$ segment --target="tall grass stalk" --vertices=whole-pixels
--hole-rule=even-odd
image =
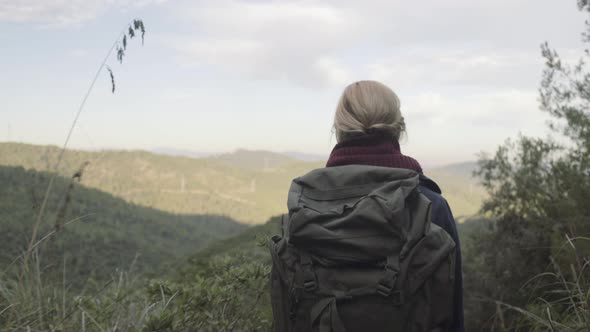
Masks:
[[[557,257],[551,257],[551,263],[552,271],[536,276],[532,279],[550,279],[541,286],[545,289],[543,297],[536,298],[525,308],[518,307],[505,303],[497,303],[508,310],[515,311],[521,315],[522,323],[527,326],[526,331],[564,331],[590,331],[590,276],[587,272],[590,268],[590,254],[588,250],[590,243],[590,238],[584,237],[573,238],[566,236],[568,252],[560,252],[560,257],[565,259],[566,263],[559,262]],[[562,268],[565,263],[567,270]],[[583,240],[584,243],[576,243]],[[575,263],[567,263],[571,260]],[[512,330],[519,330],[518,327]]]
[[[118,35],[114,42],[107,52],[97,70],[95,75],[80,104],[76,112],[75,116],[69,129],[65,140],[53,168],[51,177],[44,196],[32,230],[32,234],[24,260],[26,264],[33,249],[33,244],[35,243],[37,234],[42,222],[44,213],[46,209],[47,203],[53,187],[55,180],[58,175],[59,167],[61,163],[67,147],[79,118],[94,87],[100,75],[106,66],[109,71],[111,78],[113,94],[115,90],[115,83],[113,74],[111,69],[107,67],[107,62],[111,56],[113,50],[117,49],[117,58],[121,63],[127,44],[127,33],[129,33],[131,39],[135,34],[135,30],[141,30],[142,46],[145,32],[143,21],[136,19],[122,30]],[[122,41],[123,47],[118,47]]]
[[[58,175],[59,168],[72,134],[76,126],[77,122],[94,87],[112,52],[117,45],[120,38],[125,31],[125,28],[118,36],[116,40],[108,51],[98,69],[92,81],[79,106],[62,147],[53,168],[51,177],[43,198],[32,232],[31,237],[25,258],[25,265],[30,254],[33,249],[33,246],[36,240],[37,233],[42,221],[49,197],[53,188],[54,181]]]

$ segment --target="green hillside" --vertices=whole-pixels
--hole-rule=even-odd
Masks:
[[[264,246],[265,242],[269,240],[274,235],[281,234],[281,216],[275,216],[270,219],[266,223],[249,227],[248,229],[237,235],[224,239],[213,242],[203,249],[197,252],[195,255],[191,256],[190,261],[206,261],[211,259],[216,256],[222,256],[226,255],[233,256],[246,256],[253,260],[258,260],[262,262],[267,262],[270,258],[267,250]]]
[[[58,177],[48,203],[46,217],[38,235],[38,239],[58,228],[57,232],[41,245],[41,260],[49,274],[54,269],[59,270],[65,258],[69,278],[75,279],[68,281],[81,285],[89,277],[104,281],[119,269],[128,269],[135,260],[133,268],[141,275],[152,276],[165,274],[169,266],[213,241],[241,232],[247,227],[226,217],[210,215],[177,215],[128,203],[107,193],[75,184],[68,194],[69,179]],[[0,266],[5,270],[13,260],[26,250],[37,211],[48,183],[49,174],[14,167],[0,166]],[[67,222],[85,215],[79,221]]]
[[[285,205],[288,186],[292,178],[316,166],[316,164],[294,161],[279,168],[257,168],[229,166],[237,160],[230,162],[227,157],[195,158],[161,155],[140,151],[108,151],[96,152],[69,150],[65,153],[60,173],[69,178],[85,161],[90,163],[86,169],[83,184],[112,194],[129,202],[170,212],[188,214],[208,214],[225,215],[241,222],[252,223],[260,223],[272,216],[283,212]],[[42,146],[14,143],[0,143],[0,165],[19,166],[40,171],[46,170],[52,166],[57,158],[60,149],[54,146]]]
[[[173,213],[225,215],[240,222],[259,224],[273,216],[286,212],[287,193],[291,180],[315,168],[324,167],[324,162],[300,161],[284,155],[265,151],[238,150],[234,153],[202,158],[163,155],[142,151],[89,151],[67,150],[59,173],[68,178],[84,163],[89,161],[82,183],[86,186],[107,192],[128,202]],[[470,174],[473,163],[426,170],[426,174],[439,183],[455,214],[460,220],[477,212],[484,194]],[[0,143],[0,165],[18,166],[45,172],[54,164],[59,152],[58,147],[13,143]]]

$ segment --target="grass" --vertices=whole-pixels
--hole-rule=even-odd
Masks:
[[[91,293],[71,291],[65,283],[60,287],[43,282],[40,259],[33,254],[28,267],[20,266],[27,271],[19,278],[0,276],[0,331],[99,331],[103,332],[130,331],[269,331],[271,322],[270,310],[267,294],[268,264],[249,262],[242,257],[217,257],[201,267],[201,272],[183,281],[156,280],[146,281],[133,274],[133,267],[118,273],[118,278],[114,278]]]
[[[590,331],[590,273],[590,258],[587,254],[590,243],[590,238],[584,237],[577,237],[571,238],[566,235],[566,241],[557,255],[551,258],[551,269],[530,279],[531,282],[541,279],[540,286],[543,290],[543,296],[532,300],[526,308],[516,307],[506,303],[497,302],[505,310],[515,311],[521,315],[521,321],[517,327],[509,328],[503,325],[500,318],[500,328],[505,331],[511,330],[518,331],[564,331]]]

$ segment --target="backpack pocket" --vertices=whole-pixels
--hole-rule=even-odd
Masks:
[[[455,243],[449,235],[442,228],[432,223],[430,230],[412,249],[405,264],[407,270],[406,283],[408,291],[412,299],[413,327],[415,331],[429,331],[435,327],[448,327],[452,320],[452,316],[454,285]]]
[[[383,259],[387,253],[399,251],[405,240],[403,227],[408,221],[409,215],[402,209],[392,211],[386,201],[380,197],[372,196],[352,197],[331,201],[316,201],[302,196],[298,208],[290,211],[289,228],[288,226],[289,243],[297,247],[304,248],[311,253],[324,257],[340,257],[362,262],[370,262],[380,258]],[[393,212],[400,213],[394,216]]]

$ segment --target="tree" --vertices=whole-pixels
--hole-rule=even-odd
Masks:
[[[531,330],[547,328],[590,328],[590,318],[588,312],[588,297],[583,298],[583,288],[588,286],[590,279],[583,273],[590,263],[590,245],[582,236],[590,234],[590,107],[590,72],[587,63],[590,53],[587,47],[575,65],[566,64],[556,51],[545,42],[540,49],[545,62],[539,93],[541,110],[551,115],[549,126],[552,136],[545,138],[520,137],[515,141],[507,140],[490,159],[482,155],[476,175],[480,177],[489,195],[482,208],[483,213],[492,218],[490,232],[477,239],[479,281],[471,279],[471,287],[479,287],[481,297],[498,301],[498,303],[491,302],[477,315],[496,314],[494,321],[504,329]],[[578,9],[590,14],[590,0],[578,0]],[[587,20],[582,41],[590,45],[590,24]],[[575,250],[564,250],[564,241]],[[577,313],[584,309],[587,313],[581,316]]]

